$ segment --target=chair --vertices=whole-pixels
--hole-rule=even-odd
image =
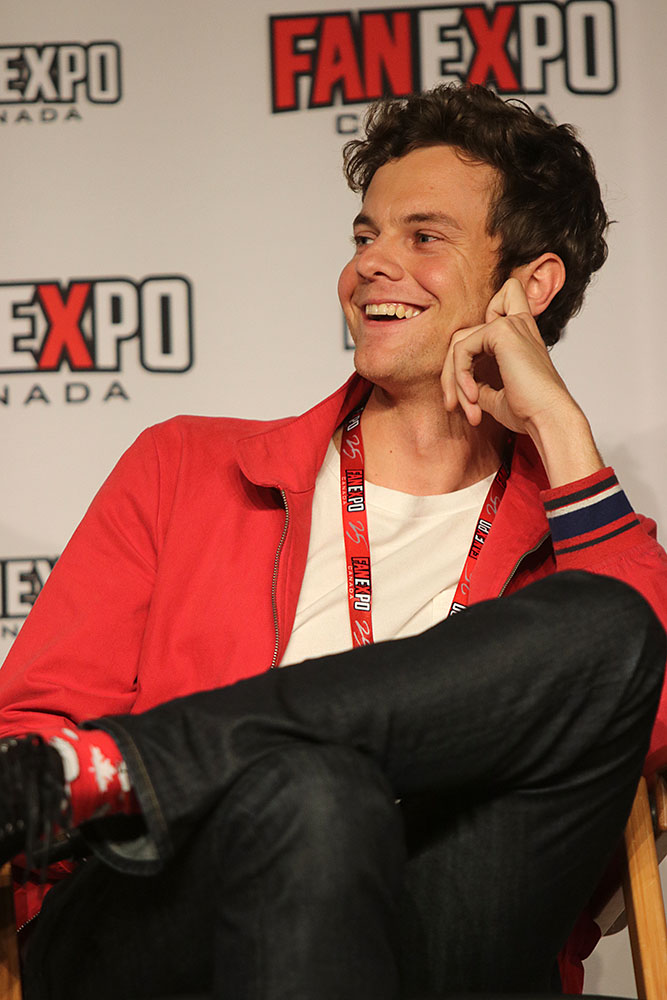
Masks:
[[[7,863],[0,871],[0,1000],[21,1000],[22,995],[21,986],[19,960],[13,903],[11,865]]]
[[[597,908],[595,918],[604,935],[616,933],[627,925],[629,932],[638,1000],[667,1000],[667,924],[658,866],[660,861],[667,855],[667,778],[660,773],[651,782],[650,792],[645,778],[640,780],[630,816],[624,833],[626,863],[624,867],[622,892],[620,887]]]
[[[658,867],[659,862],[667,853],[667,779],[659,774],[652,783],[650,793],[645,778],[640,781],[624,836],[627,862],[622,887],[607,896],[596,911],[595,918],[605,935],[614,933],[628,925],[639,1000],[667,1000],[667,925]],[[0,871],[0,1000],[21,1000],[22,994],[12,891],[11,865],[7,864]]]

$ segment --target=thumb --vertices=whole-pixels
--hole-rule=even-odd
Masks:
[[[492,298],[486,310],[485,322],[489,323],[500,317],[525,313],[530,313],[530,307],[523,286],[517,277],[509,277]]]

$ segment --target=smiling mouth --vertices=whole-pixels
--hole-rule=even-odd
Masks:
[[[375,320],[397,320],[410,319],[420,315],[422,311],[420,308],[402,303],[390,302],[384,303],[369,303],[364,307],[365,315]]]

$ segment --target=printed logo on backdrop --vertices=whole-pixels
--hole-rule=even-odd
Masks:
[[[152,374],[180,374],[189,370],[193,362],[192,292],[189,279],[175,275],[152,275],[140,281],[119,277],[71,279],[67,282],[45,281],[0,282],[0,406],[42,404],[51,405],[57,392],[62,403],[79,404],[90,400],[93,384],[85,376],[143,371]],[[101,392],[101,402],[117,399],[130,400],[120,377],[109,377]],[[71,375],[71,380],[54,385],[52,375],[61,372]],[[36,379],[28,383],[6,377],[31,373]],[[100,396],[99,378],[94,386]]]
[[[270,17],[270,34],[273,114],[366,103],[383,96],[401,97],[447,82],[467,82],[488,85],[504,97],[543,96],[557,83],[576,95],[609,95],[617,86],[616,6],[612,0],[568,0],[564,4],[550,0],[521,0],[515,3],[498,3],[492,9],[481,3],[276,15]],[[336,115],[335,128],[341,134],[355,134],[359,127],[360,115],[347,112]],[[550,117],[547,106],[537,103],[536,111]]]
[[[56,556],[32,556],[0,559],[0,639],[13,639],[17,635],[23,620],[28,614],[57,560]]]
[[[60,43],[0,45],[0,124],[40,123],[80,121],[84,118],[82,107],[118,104],[122,95],[121,72],[121,49],[114,41],[97,41],[86,43],[70,42]]]

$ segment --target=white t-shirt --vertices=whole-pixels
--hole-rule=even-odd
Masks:
[[[373,630],[375,642],[420,633],[445,618],[448,614],[481,509],[494,475],[477,483],[457,492],[431,496],[414,496],[365,482],[365,489],[371,557]],[[313,506],[311,531],[306,569],[298,603],[294,628],[280,666],[313,657],[352,648],[347,595],[347,579],[340,496],[340,457],[331,441],[324,462],[317,478]]]

